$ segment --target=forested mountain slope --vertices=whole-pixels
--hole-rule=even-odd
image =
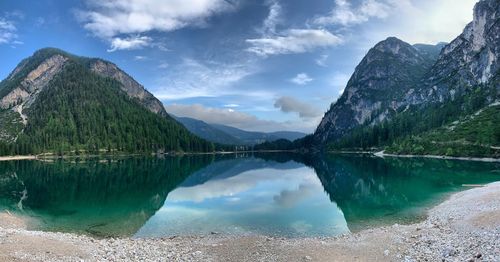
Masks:
[[[38,51],[31,57],[22,61],[16,68],[0,85],[0,154],[29,154],[33,153],[83,151],[97,152],[101,150],[131,152],[187,151],[205,152],[214,150],[214,145],[193,135],[181,125],[168,115],[159,101],[139,84],[115,65],[103,60],[78,57],[57,49],[47,48]]]

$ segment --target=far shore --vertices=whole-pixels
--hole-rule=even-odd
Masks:
[[[16,156],[0,156],[0,161],[4,161],[21,160],[30,160],[37,159],[37,156],[33,155],[18,155]]]
[[[99,239],[75,234],[32,231],[26,229],[25,219],[7,212],[0,212],[0,261],[183,261],[368,261],[500,261],[500,181],[457,193],[441,204],[431,209],[426,220],[420,223],[409,225],[395,225],[370,229],[355,233],[334,237],[286,238],[261,235],[227,235],[215,233],[203,236],[176,236],[165,238],[121,238]]]
[[[219,155],[236,154],[259,153],[283,153],[287,152],[289,153],[297,151],[277,150],[263,150],[259,151],[228,151],[206,152],[174,152],[162,153],[158,154],[154,153],[150,154],[146,153],[136,154],[132,153],[128,154],[127,153],[119,154],[82,154],[78,155],[70,154],[61,155],[51,154],[29,155],[1,156],[0,157],[0,161],[28,160],[60,159],[75,158],[81,158],[104,157],[122,157],[145,156],[172,156],[195,155]]]
[[[410,158],[430,158],[434,159],[453,160],[471,161],[490,162],[500,162],[500,158],[493,158],[487,157],[483,158],[473,157],[454,157],[450,156],[428,155],[404,155],[392,154],[388,154],[383,151],[378,152],[372,153],[372,154],[379,157],[389,157]]]
[[[238,154],[261,153],[296,153],[301,154],[302,152],[295,150],[261,150],[257,151],[251,150],[246,151],[228,151],[206,152],[171,152],[156,154],[157,153],[147,154],[148,153],[140,154],[95,154],[67,155],[46,154],[34,155],[0,156],[0,161],[31,160],[57,159],[78,158],[107,157],[121,157],[144,156],[171,156],[194,155],[215,155]],[[475,161],[484,162],[500,162],[500,158],[496,158],[486,157],[482,158],[476,157],[458,157],[434,155],[407,155],[389,154],[382,151],[377,152],[373,151],[329,151],[325,153],[336,154],[367,154],[383,158],[386,157],[411,158],[427,158],[447,160]]]

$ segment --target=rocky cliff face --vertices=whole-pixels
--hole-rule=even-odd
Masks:
[[[340,138],[353,128],[366,122],[377,123],[385,119],[405,104],[403,100],[406,94],[418,86],[419,81],[432,66],[436,59],[435,50],[442,46],[427,46],[421,45],[415,47],[396,38],[392,37],[379,43],[369,51],[357,67],[344,92],[337,102],[333,104],[330,110],[326,113],[315,134],[315,140],[321,143]]]
[[[142,105],[152,112],[164,116],[168,115],[163,106],[161,102],[157,99],[141,85],[137,82],[131,77],[127,74],[118,68],[115,64],[98,59],[96,59],[91,65],[91,69],[102,76],[109,77],[114,79],[121,83],[122,90],[127,93],[131,97],[136,98]]]
[[[0,100],[0,108],[5,109],[17,106],[28,106],[35,100],[37,95],[46,87],[50,80],[61,71],[63,66],[67,59],[61,55],[54,55],[44,61],[33,70],[29,72],[19,84],[19,85],[12,90]],[[11,80],[22,68],[21,66],[20,69],[15,70],[9,77]]]
[[[499,79],[500,35],[500,0],[482,0],[475,5],[474,12],[474,20],[465,28],[463,33],[448,45],[439,44],[435,46],[421,45],[412,46],[398,39],[390,38],[381,42],[371,49],[356,69],[347,86],[344,93],[325,115],[314,135],[316,143],[321,144],[339,139],[354,128],[364,123],[375,124],[391,117],[393,113],[403,111],[411,105],[425,105],[429,103],[443,102],[448,99],[453,99],[467,92],[472,87],[483,84],[495,84],[500,89]]]
[[[452,99],[464,93],[471,87],[487,83],[498,73],[500,66],[499,62],[500,52],[500,0],[482,0],[475,5],[474,12],[474,20],[466,26],[462,34],[460,35],[449,44],[444,47],[436,63],[429,72],[421,85],[423,88],[417,92],[409,95],[408,102],[414,104],[433,102],[441,102],[447,99]]]

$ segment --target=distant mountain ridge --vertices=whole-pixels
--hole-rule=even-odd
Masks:
[[[242,145],[242,141],[200,120],[184,117],[178,117],[174,116],[175,119],[183,125],[192,133],[209,141],[222,144],[237,145]]]
[[[269,132],[271,133],[247,131],[225,125],[215,124],[210,124],[200,120],[186,117],[175,117],[177,121],[183,124],[189,131],[198,136],[212,142],[227,145],[254,145],[266,142],[270,142],[282,139],[286,139],[292,141],[305,137],[306,133],[287,131]]]

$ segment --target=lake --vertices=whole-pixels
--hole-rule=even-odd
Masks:
[[[500,180],[500,163],[496,163],[427,159],[381,158],[364,155],[307,155],[276,153],[166,156],[161,158],[149,157],[107,158],[39,161],[31,160],[0,162],[0,208],[31,218],[29,228],[39,230],[81,233],[101,237],[165,237],[177,235],[201,235],[215,232],[229,234],[262,234],[287,237],[333,236],[382,225],[411,223],[425,218],[426,210],[442,201],[453,192],[466,189],[465,184],[482,184]]]

